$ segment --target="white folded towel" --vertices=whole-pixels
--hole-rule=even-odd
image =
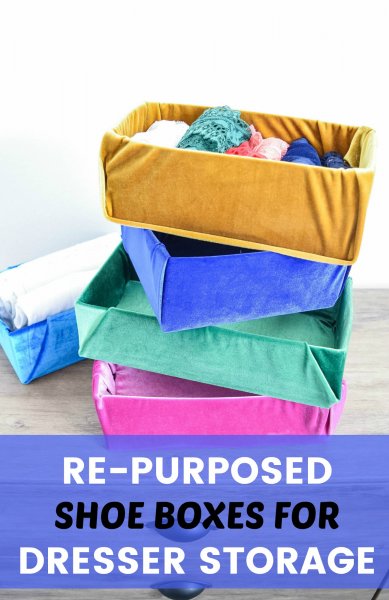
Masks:
[[[159,146],[173,148],[177,146],[189,127],[189,125],[181,121],[176,121],[160,120],[153,123],[146,132],[140,132],[135,134],[131,139],[133,141],[141,142]]]
[[[0,273],[0,318],[12,329],[34,324],[52,315],[72,307],[79,294],[120,242],[120,234],[113,233],[81,243],[25,263],[13,269],[9,269]],[[47,293],[47,299],[43,296]]]
[[[73,308],[76,301],[82,291],[91,280],[97,272],[97,269],[90,271],[83,271],[71,274],[47,284],[24,295],[18,299],[15,306],[14,327],[18,329],[44,320],[48,317]]]

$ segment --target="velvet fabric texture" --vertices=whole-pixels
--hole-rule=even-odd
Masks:
[[[114,222],[209,241],[262,250],[268,250],[311,260],[348,265],[356,261],[361,243],[368,201],[374,174],[375,133],[372,129],[242,111],[241,116],[265,137],[278,137],[288,142],[304,136],[321,155],[334,149],[342,154],[353,169],[326,169],[280,161],[272,161],[181,149],[168,149],[131,141],[131,136],[147,129],[156,119],[182,120],[190,124],[200,116],[206,107],[174,104],[146,103],[130,113],[116,128],[108,132],[103,138],[100,157],[103,204],[106,217]]]
[[[0,343],[20,381],[25,384],[50,373],[68,366],[81,360],[78,351],[79,342],[74,308],[50,317],[45,320],[19,330],[11,331],[4,322],[0,320]]]
[[[232,390],[99,361],[93,364],[92,391],[96,409],[104,434],[109,435],[258,435],[266,434],[297,435],[316,435],[333,433],[342,413],[346,396],[347,383],[343,380],[341,401],[329,409],[310,406],[264,396],[256,396]]]
[[[121,244],[91,282],[76,303],[76,313],[79,332],[81,356],[215,385],[326,408],[340,401],[342,381],[352,320],[351,279],[347,280],[344,290],[334,307],[328,309],[261,319],[239,323],[168,333],[162,332],[133,266]]]
[[[227,323],[330,307],[334,305],[343,289],[350,267],[308,261],[265,251],[255,251],[201,241],[142,229],[122,226],[122,241],[163,331],[175,331],[223,323]]]

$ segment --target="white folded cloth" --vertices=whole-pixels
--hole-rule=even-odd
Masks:
[[[131,139],[133,141],[141,142],[159,146],[172,148],[176,147],[189,127],[189,125],[182,121],[176,121],[160,120],[153,123],[146,132],[140,132],[135,134]]]
[[[113,233],[81,243],[25,263],[15,268],[0,272],[0,318],[12,329],[16,329],[39,322],[49,316],[72,308],[76,299],[93,276],[120,242],[120,234]]]
[[[49,283],[41,287],[31,291],[18,299],[15,305],[15,315],[13,321],[15,329],[19,329],[24,327],[44,320],[48,317],[62,312],[68,310],[73,307],[75,302],[82,291],[98,271],[98,269],[89,271],[83,271],[76,273],[69,274],[62,278]]]

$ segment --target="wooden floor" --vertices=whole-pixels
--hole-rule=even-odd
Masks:
[[[0,434],[90,434],[99,433],[100,429],[91,399],[90,383],[91,379],[91,361],[85,361],[24,386],[19,383],[2,351],[0,349]],[[345,374],[350,389],[345,410],[337,434],[389,434],[389,290],[356,290],[354,294],[354,324]],[[265,600],[326,600],[370,600],[373,592],[353,590],[345,591],[308,590],[304,591],[238,590],[214,590],[199,596],[205,600],[217,599]],[[151,590],[132,590],[118,591],[94,590],[90,591],[80,590],[61,591],[57,590],[19,591],[0,591],[0,600],[17,599],[36,600],[40,599],[61,600],[126,600],[149,600],[161,598],[159,593]],[[382,593],[380,600],[389,600],[389,590]]]

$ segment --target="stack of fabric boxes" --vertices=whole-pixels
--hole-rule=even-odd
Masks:
[[[87,287],[76,304],[81,356],[96,360],[93,371],[93,394],[102,427],[107,434],[331,434],[339,419],[347,393],[343,375],[352,323],[352,287],[349,271],[358,255],[374,170],[375,131],[365,127],[352,127],[243,111],[242,118],[265,136],[275,135],[286,140],[305,137],[321,154],[335,148],[344,155],[352,169],[335,169],[176,148],[158,147],[131,138],[160,119],[195,122],[205,107],[149,103],[135,110],[115,129],[104,136],[101,154],[103,204],[106,217],[122,226],[122,242]]]

